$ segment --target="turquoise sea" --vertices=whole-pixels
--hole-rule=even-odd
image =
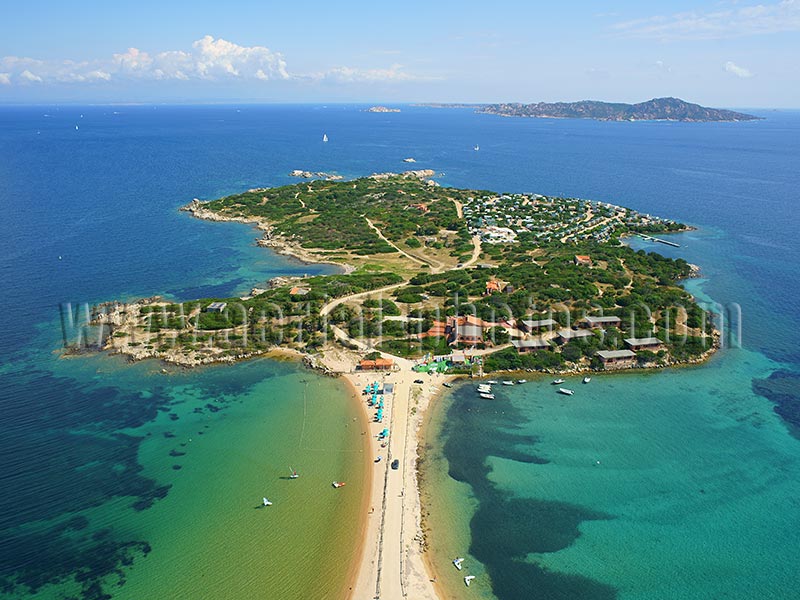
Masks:
[[[800,356],[795,338],[800,327],[800,248],[795,221],[800,112],[764,111],[764,121],[733,124],[629,123],[506,119],[459,110],[404,107],[401,113],[367,114],[361,106],[52,106],[0,108],[0,282],[4,330],[0,340],[0,560],[0,598],[200,597],[321,598],[343,595],[359,532],[355,531],[365,470],[357,408],[343,386],[287,363],[262,360],[189,372],[102,356],[60,357],[61,305],[163,294],[176,299],[242,293],[276,275],[327,272],[331,267],[302,265],[255,246],[249,226],[196,221],[176,209],[195,197],[205,199],[258,186],[291,183],[291,169],[333,171],[349,177],[405,168],[405,156],[440,173],[443,185],[567,195],[614,202],[693,224],[699,229],[676,237],[682,248],[647,245],[643,249],[683,257],[703,268],[703,278],[687,283],[697,296],[728,306],[741,305],[742,348],[731,345],[702,367],[649,374],[598,376],[569,400],[555,396],[546,379],[502,391],[496,403],[478,403],[467,386],[455,390],[432,410],[425,464],[425,494],[431,558],[452,597],[463,597],[463,582],[448,563],[455,554],[467,556],[467,570],[479,575],[468,594],[488,598],[792,598],[800,560],[798,546]],[[346,494],[330,494],[329,480],[348,479]],[[263,494],[275,501],[269,512],[255,508]],[[301,480],[284,480],[290,466],[301,470]]]

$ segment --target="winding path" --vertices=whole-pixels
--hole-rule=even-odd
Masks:
[[[440,271],[444,265],[439,261],[432,259],[418,257],[407,252],[398,247],[397,245],[384,236],[380,229],[373,224],[367,217],[364,217],[369,227],[373,229],[381,239],[391,246],[401,254],[415,262],[429,266],[433,272]]]
[[[398,283],[389,285],[382,288],[378,288],[368,291],[355,293],[350,295],[339,297],[331,300],[320,309],[320,316],[327,316],[335,308],[341,304],[357,298],[366,297],[372,295],[378,294],[398,288],[408,284],[408,280],[405,280]]]

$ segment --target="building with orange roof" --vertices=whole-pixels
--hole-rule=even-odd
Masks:
[[[361,370],[388,370],[392,369],[394,362],[390,359],[383,358],[373,359],[375,360],[362,359],[359,363],[358,368]]]
[[[591,267],[593,264],[591,257],[588,255],[575,255],[575,264],[579,266],[587,266]]]

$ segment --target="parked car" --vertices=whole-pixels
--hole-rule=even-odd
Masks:
[[[392,461],[391,466],[392,469],[395,470],[399,469],[399,459],[396,459]]]

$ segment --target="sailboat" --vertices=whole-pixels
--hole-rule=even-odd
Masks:
[[[479,145],[475,145],[474,147],[474,151],[478,151],[480,150]]]
[[[265,497],[263,497],[263,506],[267,507],[272,505],[272,502]]]
[[[465,558],[461,557],[456,557],[452,562],[456,569],[461,570],[462,570],[462,564]]]
[[[324,134],[323,137],[322,141],[324,142],[328,142],[328,138],[327,134]]]
[[[291,474],[289,478],[291,479],[295,479],[299,478],[299,475],[296,470],[295,470],[290,467]]]
[[[467,576],[465,576],[464,579],[466,586],[469,587],[471,583],[476,577],[477,576],[471,575]]]

